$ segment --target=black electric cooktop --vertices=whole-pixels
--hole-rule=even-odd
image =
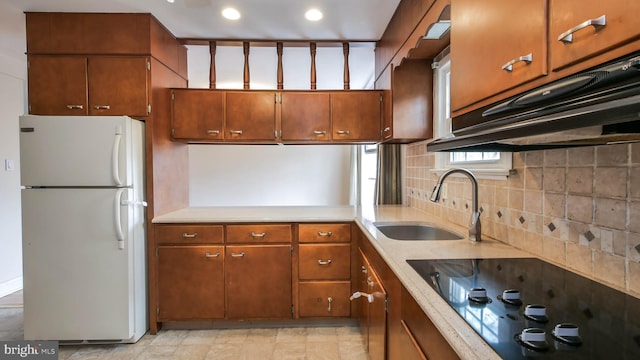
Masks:
[[[534,358],[571,360],[622,359],[635,360],[640,359],[640,300],[556,266],[535,258],[510,258],[502,259],[406,260],[425,280],[503,359],[525,359]]]

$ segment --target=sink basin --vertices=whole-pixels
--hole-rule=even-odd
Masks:
[[[399,222],[389,223],[379,222],[373,224],[377,229],[389,238],[397,240],[411,240],[415,241],[434,240],[461,240],[465,238],[458,234],[439,227],[433,226],[428,224],[412,222],[410,223],[397,223]]]

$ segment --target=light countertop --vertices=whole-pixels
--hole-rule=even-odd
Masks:
[[[358,208],[349,206],[335,207],[274,206],[256,207],[190,207],[154,218],[152,223],[209,223],[256,222],[326,222],[355,221],[372,244],[450,344],[463,359],[501,359],[490,346],[479,337],[476,333],[407,263],[406,259],[490,258],[509,257],[532,257],[532,255],[503,243],[491,240],[484,240],[478,244],[466,240],[418,241],[401,241],[388,238],[376,229],[373,222],[418,221],[438,225],[463,235],[467,235],[467,229],[450,223],[446,223],[419,210],[405,206],[385,205],[376,207]]]

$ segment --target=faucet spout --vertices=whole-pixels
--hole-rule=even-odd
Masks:
[[[472,212],[469,227],[469,239],[474,242],[478,242],[481,241],[481,227],[480,216],[481,212],[478,208],[478,184],[477,179],[473,173],[466,169],[460,168],[455,168],[446,171],[441,175],[434,189],[430,198],[431,202],[438,202],[440,198],[441,187],[445,179],[450,175],[456,173],[466,175],[472,183]]]

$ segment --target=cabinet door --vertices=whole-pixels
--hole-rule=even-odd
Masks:
[[[607,51],[638,38],[640,34],[640,29],[637,18],[640,13],[640,1],[634,0],[617,0],[603,1],[589,0],[576,2],[571,0],[550,0],[549,26],[550,32],[550,53],[552,70],[556,70]],[[603,15],[605,25],[586,25],[585,23],[590,21],[596,24]],[[601,61],[607,61],[613,59],[604,59]]]
[[[219,319],[224,317],[224,276],[223,272],[224,246],[160,246],[158,250],[158,294],[159,304],[158,321]]]
[[[365,141],[376,141],[380,139],[381,133],[381,118],[383,93],[380,91],[344,91],[344,92],[331,92],[331,115],[333,132],[332,135],[335,142],[356,140]]]
[[[402,346],[398,348],[403,352],[399,356],[404,360],[427,360],[427,358],[420,348],[420,347],[411,331],[407,326],[405,321],[401,319],[401,324],[403,330],[398,338],[402,340]]]
[[[527,0],[523,1],[497,0],[490,3],[473,0],[459,0],[452,8],[452,24],[456,24],[451,30],[451,110],[455,111],[496,94],[543,76],[547,74],[547,33],[546,28],[547,0]]]
[[[326,141],[331,139],[330,104],[330,97],[329,93],[286,92],[281,94],[281,117],[282,141]]]
[[[292,280],[291,245],[234,245],[226,247],[226,263],[227,315],[228,319],[292,319]]]
[[[189,89],[187,90],[172,90],[172,134],[174,139],[195,140],[220,140],[224,139],[224,92],[218,91]]]
[[[87,115],[87,61],[85,57],[63,56],[36,56],[30,55],[28,61],[28,83],[29,113],[39,115]]]
[[[351,282],[347,281],[334,281],[330,282],[324,281],[322,282],[301,282],[299,285],[299,313],[300,317],[348,317],[350,314],[350,303],[349,299]]]
[[[369,346],[369,360],[384,360],[386,357],[386,329],[387,325],[386,320],[386,303],[387,295],[378,276],[370,265],[367,279],[369,291],[373,296],[373,302],[369,303]]]
[[[273,142],[276,140],[275,103],[276,95],[272,92],[257,92],[245,91],[243,92],[227,92],[226,97],[226,130],[225,139],[229,141],[264,141]]]
[[[101,57],[88,57],[88,83],[89,115],[114,115],[145,116],[149,115],[149,60],[145,57],[116,57],[105,56]]]

